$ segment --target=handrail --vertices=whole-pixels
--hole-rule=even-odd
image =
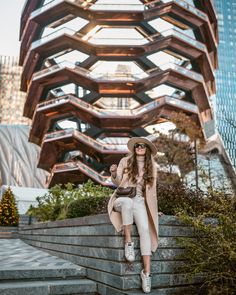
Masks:
[[[61,69],[69,68],[78,73],[79,74],[83,74],[97,80],[110,80],[114,79],[117,81],[121,80],[134,81],[140,80],[145,78],[156,74],[156,72],[164,71],[170,69],[180,72],[185,75],[195,80],[202,82],[203,80],[202,75],[180,66],[174,63],[169,62],[158,66],[157,68],[153,69],[151,73],[147,71],[135,74],[131,73],[120,72],[116,73],[94,73],[88,70],[67,61],[63,61],[46,69],[34,73],[32,80],[36,80],[50,73],[57,71]]]
[[[163,3],[175,2],[177,3],[184,8],[192,12],[196,15],[205,20],[208,20],[208,16],[203,12],[190,4],[187,2],[183,0],[162,0]]]
[[[110,177],[108,176],[104,176],[100,174],[91,168],[87,165],[78,160],[76,161],[58,164],[55,164],[52,170],[52,175],[55,173],[57,173],[65,171],[79,169],[93,179],[94,179],[100,183],[103,184],[112,186],[113,184]]]
[[[101,4],[99,3],[95,3],[77,0],[67,0],[65,1],[67,2],[75,3],[78,7],[80,7],[84,9],[97,10],[96,7],[108,7],[111,9],[100,9],[101,11],[104,10],[120,10],[116,7],[119,7],[123,12],[124,10],[131,11],[135,11],[135,7],[137,11],[143,10],[147,10],[152,9],[164,3],[175,2],[177,3],[184,8],[192,12],[196,15],[200,17],[205,20],[208,20],[208,16],[203,12],[195,7],[191,5],[187,2],[183,0],[156,0],[146,3],[135,4],[123,3],[111,3],[107,4],[105,3]],[[35,10],[31,13],[31,18],[34,18],[49,9],[58,4],[62,2],[64,2],[65,0],[52,0],[41,7]]]
[[[205,44],[199,41],[198,41],[184,33],[175,28],[171,28],[173,29],[168,29],[145,37],[139,38],[94,38],[93,36],[93,39],[98,40],[117,40],[121,41],[123,40],[125,41],[130,40],[139,41],[141,45],[143,44],[154,41],[161,36],[167,37],[166,36],[174,35],[188,42],[197,47],[201,50],[207,50],[204,48],[206,48]],[[31,44],[31,50],[32,50],[43,44],[56,38],[64,34],[67,34],[82,39],[83,42],[90,42],[86,40],[83,38],[87,35],[84,35],[70,28],[64,27],[61,28],[56,30],[42,37],[42,38],[35,41]],[[122,44],[119,44],[120,45],[122,46]],[[132,44],[135,45],[137,44]]]
[[[67,128],[69,129],[61,130],[45,134],[43,141],[43,143],[51,141],[56,139],[74,136],[75,137],[80,141],[86,144],[88,144],[101,151],[106,151],[118,153],[118,154],[123,153],[128,153],[127,146],[126,144],[105,144],[94,139],[77,130],[78,129]]]
[[[116,117],[122,116],[131,117],[135,117],[153,109],[158,106],[167,103],[178,106],[191,112],[198,113],[198,107],[192,103],[186,102],[177,98],[166,95],[160,98],[155,99],[155,100],[148,103],[137,108],[132,110],[122,109],[123,110],[106,109],[105,111],[94,106],[72,95],[69,95],[61,97],[52,100],[43,102],[39,104],[38,103],[37,112],[39,112],[43,110],[57,105],[66,103],[71,102],[85,111],[89,111],[98,116],[103,117],[115,116]]]
[[[32,50],[44,43],[47,43],[45,42],[50,41],[64,34],[73,35],[77,34],[75,30],[66,27],[62,27],[62,28],[56,30],[48,34],[37,40],[33,42],[32,42],[30,50]]]
[[[52,0],[39,8],[35,10],[31,13],[31,19],[34,18],[42,13],[56,5],[61,3],[65,1],[65,0],[56,0]],[[92,5],[94,4],[85,1],[75,0],[66,0],[67,1],[65,2],[69,2],[73,3],[73,2],[78,6],[82,8],[86,9]]]

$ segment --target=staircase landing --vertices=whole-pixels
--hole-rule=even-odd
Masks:
[[[86,279],[86,269],[65,260],[49,254],[24,243],[24,242],[18,239],[0,239],[0,295],[28,295],[32,294],[39,295],[53,295],[86,294],[97,294],[97,287],[96,283],[90,280]]]

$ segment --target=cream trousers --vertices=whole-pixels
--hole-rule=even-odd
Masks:
[[[140,245],[141,255],[151,255],[151,238],[149,230],[148,219],[148,217],[144,198],[140,196],[135,196],[134,198],[122,197],[116,199],[114,203],[114,207],[115,211],[120,212],[122,216],[122,219],[123,225],[128,225],[133,224],[134,221],[135,223],[139,234],[140,240]]]

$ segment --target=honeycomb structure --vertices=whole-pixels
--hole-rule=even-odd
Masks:
[[[27,0],[22,13],[20,34],[21,42],[20,63],[23,67],[21,90],[27,92],[23,115],[33,119],[29,140],[41,146],[41,150],[38,166],[50,172],[48,185],[71,182],[82,183],[90,178],[100,184],[111,185],[107,168],[113,163],[117,163],[127,152],[126,143],[131,136],[146,136],[155,141],[153,131],[158,124],[171,120],[174,112],[183,112],[199,125],[206,140],[214,134],[214,122],[210,96],[215,94],[215,80],[214,71],[217,67],[217,50],[218,38],[216,12],[211,0],[196,1],[192,0],[156,0],[152,1],[138,0],[89,0],[85,1],[71,0]]]

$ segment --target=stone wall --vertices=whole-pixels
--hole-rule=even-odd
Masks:
[[[137,231],[134,225],[132,229],[136,251],[136,258],[134,263],[127,263],[125,260],[123,247],[124,243],[122,234],[115,231],[106,213],[102,215],[90,216],[59,221],[44,223],[33,224],[20,228],[20,236],[22,240],[29,244],[39,248],[59,257],[63,258],[87,268],[87,277],[98,282],[99,289],[101,294],[126,294],[140,291],[140,279],[139,274],[142,268],[138,237]],[[176,241],[176,237],[186,236],[191,237],[194,235],[192,229],[182,223],[174,216],[163,216],[159,218],[160,229],[159,230],[160,234],[158,251],[152,256],[152,283],[154,294],[189,294],[197,294],[186,279],[186,275],[182,273],[178,269],[184,262],[180,256],[184,250],[180,247]],[[193,283],[197,284],[201,281],[201,277],[196,277]]]
[[[0,226],[0,239],[7,239],[18,238],[18,227],[14,226]]]

